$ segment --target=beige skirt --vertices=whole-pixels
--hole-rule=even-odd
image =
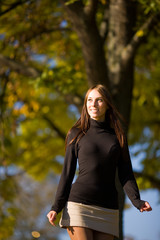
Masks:
[[[77,203],[69,201],[63,210],[61,218],[59,224],[61,228],[65,228],[70,226],[74,226],[85,227],[98,231],[106,233],[119,237],[119,210],[109,209],[104,208],[97,206],[90,205],[86,205],[81,203]]]

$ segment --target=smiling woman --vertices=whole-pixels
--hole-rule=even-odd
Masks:
[[[66,151],[63,169],[56,195],[55,201],[50,211],[47,216],[51,224],[55,226],[54,222],[58,213],[63,209],[62,216],[60,222],[60,227],[66,228],[71,240],[113,240],[114,236],[119,237],[119,221],[118,198],[115,183],[115,177],[117,168],[120,181],[125,191],[135,207],[142,212],[152,210],[148,202],[141,200],[138,187],[135,179],[133,173],[131,161],[128,149],[127,140],[120,122],[120,115],[112,102],[111,96],[106,88],[102,85],[96,85],[87,91],[80,118],[67,134],[66,143]],[[79,173],[75,183],[72,184],[76,169],[77,159],[79,164]]]
[[[105,116],[107,108],[107,105],[100,93],[95,89],[94,89],[89,93],[87,101],[87,109],[88,113],[92,119],[99,121],[103,121],[105,120]]]

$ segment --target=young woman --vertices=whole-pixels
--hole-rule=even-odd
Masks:
[[[117,168],[120,181],[126,193],[135,207],[142,211],[151,211],[152,209],[148,202],[141,200],[138,188],[133,173],[126,137],[120,123],[120,115],[113,104],[108,90],[102,85],[96,85],[87,91],[80,119],[76,123],[67,134],[66,143],[66,151],[63,169],[56,195],[55,201],[50,211],[47,216],[51,224],[55,226],[54,222],[58,213],[63,209],[62,216],[60,222],[60,226],[67,229],[71,240],[113,240],[116,235],[118,238],[119,232],[118,225],[119,217],[117,193],[115,185],[115,177]],[[79,172],[76,182],[72,184],[75,173],[78,158]]]

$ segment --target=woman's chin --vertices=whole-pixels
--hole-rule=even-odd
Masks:
[[[90,116],[93,120],[99,120],[99,117],[97,116],[92,116],[94,115]]]

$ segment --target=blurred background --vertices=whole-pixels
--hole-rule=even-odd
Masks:
[[[0,240],[29,240],[33,239],[48,240],[69,240],[65,230],[59,228],[57,219],[57,227],[53,228],[48,222],[46,216],[54,200],[57,185],[63,165],[64,153],[64,141],[67,132],[79,117],[85,93],[88,88],[94,84],[101,83],[107,86],[111,93],[115,104],[126,120],[126,129],[134,172],[141,192],[142,199],[149,201],[153,208],[151,213],[141,213],[135,209],[127,198],[124,205],[124,196],[120,188],[122,218],[120,219],[121,239],[128,240],[160,240],[160,225],[159,221],[160,213],[160,113],[160,6],[159,0],[123,0],[119,1],[111,0],[82,0],[59,1],[45,0],[0,0]]]

